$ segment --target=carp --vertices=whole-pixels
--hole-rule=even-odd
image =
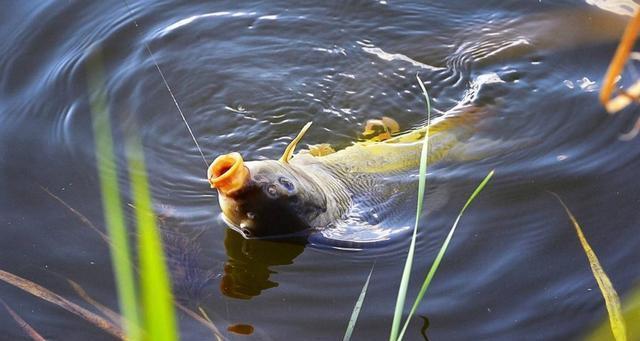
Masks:
[[[469,151],[475,147],[465,143],[474,135],[474,125],[487,111],[466,101],[458,105],[434,121],[431,125],[403,133],[397,133],[398,127],[384,118],[376,122],[388,128],[381,134],[339,150],[328,144],[315,145],[294,155],[294,150],[309,127],[309,122],[288,146],[279,160],[244,161],[239,153],[220,155],[208,168],[207,176],[211,187],[218,191],[218,199],[225,221],[248,238],[289,235],[307,231],[327,229],[345,224],[362,224],[372,226],[388,220],[396,208],[410,201],[401,193],[414,193],[417,186],[417,172],[423,140],[429,130],[428,165],[444,161],[462,161],[486,156]],[[498,25],[492,23],[487,29],[477,27],[467,32],[464,40],[477,42],[472,46],[468,46],[466,53],[477,64],[487,64],[494,60],[513,59],[536,52],[547,51],[560,51],[582,46],[617,40],[626,24],[619,15],[592,9],[575,10],[540,13],[524,21],[511,21]],[[479,76],[469,89],[486,83],[503,82],[496,74]]]
[[[329,144],[315,145],[294,154],[294,150],[312,123],[308,122],[286,148],[281,158],[277,160],[244,161],[241,155],[235,152],[219,156],[209,166],[207,175],[210,185],[218,191],[218,197],[224,220],[232,227],[248,238],[291,235],[299,232],[330,228],[342,223],[357,222],[374,225],[389,217],[395,207],[402,204],[400,194],[414,189],[417,183],[417,172],[423,140],[428,133],[429,142],[428,161],[430,165],[436,162],[469,159],[460,146],[473,135],[475,124],[486,112],[474,106],[459,106],[433,121],[430,125],[394,136],[357,142],[347,147],[336,151]]]

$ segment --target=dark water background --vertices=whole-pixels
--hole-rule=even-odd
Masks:
[[[428,211],[418,237],[412,297],[466,197],[490,169],[496,168],[496,177],[466,213],[418,314],[429,318],[428,336],[433,340],[563,340],[579,338],[605,317],[604,304],[577,239],[562,208],[546,190],[557,192],[573,211],[621,296],[636,286],[640,277],[639,193],[640,141],[620,142],[617,135],[631,127],[638,110],[631,108],[616,116],[607,116],[597,102],[597,90],[617,41],[597,37],[558,48],[574,27],[566,13],[604,12],[579,1],[462,1],[427,4],[399,1],[349,1],[339,2],[131,1],[131,12],[123,1],[1,1],[0,6],[0,189],[0,268],[25,277],[80,303],[64,278],[79,282],[94,298],[115,309],[117,304],[107,245],[68,210],[40,188],[44,186],[101,227],[103,222],[88,99],[86,66],[89,54],[100,47],[105,68],[105,87],[116,132],[135,127],[143,139],[154,199],[162,216],[174,270],[176,295],[189,307],[203,307],[222,330],[235,322],[254,325],[253,339],[334,340],[342,337],[354,304],[372,263],[376,265],[354,337],[358,340],[387,339],[408,239],[403,237],[363,251],[343,251],[328,245],[309,246],[242,239],[222,223],[215,193],[207,187],[205,167],[144,45],[151,48],[209,161],[220,154],[238,150],[247,159],[277,158],[305,121],[315,121],[304,142],[346,144],[354,140],[366,119],[388,115],[408,128],[424,121],[424,105],[414,74],[426,81],[438,113],[459,103],[479,76],[496,74],[503,81],[480,87],[475,103],[491,106],[496,114],[478,127],[478,144],[521,146],[477,161],[435,165],[431,179],[449,186],[447,205]],[[0,284],[0,297],[46,337],[55,340],[109,339],[108,335],[64,311],[5,284]],[[179,321],[184,340],[211,338],[203,327],[183,315]],[[26,337],[7,313],[0,313],[0,338],[10,340]],[[421,339],[422,318],[413,319],[407,339]],[[127,174],[120,172],[120,183],[127,189]],[[544,32],[548,46],[534,40]],[[122,145],[117,144],[118,160],[123,162]],[[234,340],[248,337],[229,334]]]

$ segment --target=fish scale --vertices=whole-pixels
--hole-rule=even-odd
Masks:
[[[334,199],[336,212],[329,209],[328,215],[349,222],[357,221],[373,225],[383,222],[388,223],[392,213],[415,196],[418,184],[415,180],[420,162],[420,153],[427,130],[426,126],[380,142],[359,142],[343,149],[323,156],[312,156],[308,150],[301,151],[292,158],[291,164],[303,168],[314,167],[312,173],[325,172],[330,176],[321,177],[325,193]],[[473,123],[477,121],[484,112],[475,107],[469,106],[457,108],[440,117],[428,126],[429,138],[428,165],[447,160],[452,149],[459,146],[473,134]],[[323,217],[314,225],[322,227],[327,218]],[[328,183],[326,178],[337,179],[339,184]]]

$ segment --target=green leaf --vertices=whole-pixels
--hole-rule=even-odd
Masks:
[[[144,323],[147,339],[157,341],[170,341],[177,340],[178,336],[171,287],[163,250],[161,237],[156,222],[156,218],[153,211],[149,186],[142,147],[141,143],[137,135],[131,134],[127,144],[127,155],[130,178],[139,236],[138,244],[140,261],[140,270]]]
[[[107,226],[120,306],[124,317],[124,323],[128,340],[141,340],[141,336],[134,272],[135,267],[131,261],[129,244],[123,212],[113,147],[113,138],[109,117],[106,93],[103,88],[104,78],[99,50],[98,49],[88,63],[88,80],[91,96],[90,100],[97,155],[97,166],[99,174],[103,204],[103,208]],[[140,263],[140,284],[145,332],[144,338],[151,340],[178,340],[178,334],[170,283],[163,250],[161,237],[156,224],[156,218],[152,208],[152,203],[141,141],[135,133],[130,132],[126,141],[128,168],[135,210],[138,236],[138,247]]]
[[[616,341],[626,341],[627,337],[626,328],[621,306],[619,297],[609,278],[602,267],[595,253],[586,239],[581,228],[576,219],[567,206],[557,194],[549,192],[555,196],[563,207],[574,227],[579,240],[587,258],[593,274],[602,294],[609,317],[609,323],[614,337]]]
[[[404,267],[395,307],[390,338],[391,341],[397,340],[397,338],[404,308],[409,280],[411,272],[413,259],[415,251],[415,247],[418,225],[423,206],[423,200],[426,184],[426,178],[429,143],[429,130],[431,115],[431,110],[429,97],[427,92],[421,79],[416,74],[416,77],[425,97],[427,114],[427,125],[422,147],[421,151],[419,173],[419,183],[415,222],[412,236],[407,256]]]
[[[627,295],[623,301],[623,316],[626,326],[627,338],[630,340],[640,340],[640,285],[636,285],[636,287]],[[604,319],[594,330],[589,333],[585,339],[585,341],[603,341],[614,340],[608,315],[605,321]]]
[[[484,179],[477,187],[471,195],[459,213],[435,259],[427,275],[415,300],[398,339],[401,340],[405,332],[412,317],[423,298],[429,285],[431,282],[440,264],[453,235],[463,214],[467,208],[475,198],[484,188],[494,174],[494,170],[491,170]]]
[[[113,141],[107,103],[107,97],[103,87],[104,79],[100,50],[94,52],[87,65],[88,82],[90,94],[90,103],[96,151],[96,157],[103,209],[108,235],[112,242],[110,246],[111,260],[114,272],[120,308],[124,319],[123,323],[128,340],[140,340],[139,325],[139,317],[133,267],[131,261],[129,243],[119,191],[119,185],[117,175],[117,166],[114,160]]]
[[[358,299],[355,305],[347,328],[344,336],[343,341],[347,341],[350,340],[354,328],[366,294],[369,283],[374,268],[373,264],[364,285]]]

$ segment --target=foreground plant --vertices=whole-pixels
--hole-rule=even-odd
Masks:
[[[41,335],[27,322],[20,316],[0,298],[0,302],[11,316],[21,328],[32,340],[37,341],[45,341],[45,338]]]
[[[111,124],[109,117],[106,93],[103,88],[104,81],[103,64],[98,50],[88,61],[87,69],[92,121],[96,151],[96,158],[104,216],[108,236],[112,243],[109,244],[112,263],[120,307],[123,318],[125,333],[129,339],[135,341],[141,338],[139,331],[139,315],[133,264],[131,260],[129,241],[122,206],[114,156]]]
[[[573,214],[559,196],[555,193],[551,193],[560,202],[568,216],[576,232],[578,238],[588,260],[594,277],[602,294],[609,317],[609,321],[612,333],[616,341],[626,341],[627,337],[626,328],[619,297],[609,278],[600,263],[595,253],[588,242],[581,228]]]
[[[113,146],[113,139],[109,117],[106,94],[103,88],[104,79],[100,54],[96,52],[88,64],[89,86],[91,93],[90,99],[97,156],[97,163],[105,218],[110,241],[110,246],[120,305],[123,314],[127,340],[140,340],[143,336],[151,340],[176,340],[178,336],[170,283],[160,236],[156,223],[156,217],[152,209],[151,198],[141,142],[136,135],[130,133],[126,143],[128,168],[132,191],[138,230],[138,248],[140,260],[140,288],[142,299],[142,315],[137,308],[140,301],[137,296],[134,278],[135,268],[130,258],[130,250],[120,195]],[[140,316],[144,322],[144,336],[140,331]]]
[[[0,280],[44,300],[54,304],[71,313],[83,319],[97,327],[120,339],[125,339],[125,334],[119,326],[107,319],[84,308],[49,290],[35,283],[23,278],[0,269]]]
[[[617,95],[612,98],[616,84],[621,77],[622,72],[630,57],[638,35],[640,32],[640,11],[637,10],[634,16],[628,24],[624,32],[620,42],[603,80],[599,98],[602,104],[610,114],[614,114],[640,99],[640,79],[636,81],[626,89],[619,90]],[[620,136],[620,140],[631,140],[640,133],[640,118],[638,118],[632,129],[628,132]]]
[[[104,240],[107,245],[111,244],[109,237],[103,233],[96,225],[80,212],[72,207],[62,199],[47,189],[41,186],[41,190],[63,206],[88,228],[95,232]],[[219,329],[207,315],[204,311],[200,309],[202,316],[178,302],[174,300],[175,307],[182,311],[187,316],[198,322],[208,329],[217,340],[223,340],[224,338]],[[112,322],[118,322],[122,320],[122,317],[94,300],[76,283],[67,279],[73,290],[84,300],[95,308]],[[28,286],[24,287],[16,286],[22,289],[26,290],[33,295],[43,298],[38,295],[36,291],[28,290]],[[49,301],[63,309],[67,310],[65,306]],[[1,275],[0,280],[4,280]],[[101,328],[98,324],[96,327]],[[11,282],[6,283],[13,284]]]
[[[450,231],[432,265],[412,306],[411,310],[401,331],[400,326],[406,299],[409,280],[411,273],[418,227],[423,208],[423,203],[426,184],[426,179],[429,143],[429,128],[431,117],[431,109],[429,96],[422,80],[416,76],[425,98],[427,114],[427,126],[421,151],[419,175],[418,195],[414,228],[398,292],[390,336],[390,340],[394,341],[402,339],[412,316],[422,300],[427,289],[437,270],[460,220],[464,212],[474,199],[482,190],[494,174],[493,170],[490,172],[475,190],[469,198],[458,215]]]
[[[422,213],[424,195],[426,184],[426,178],[429,143],[429,128],[431,117],[431,109],[429,96],[420,77],[417,74],[416,77],[425,97],[426,110],[427,114],[427,126],[421,151],[419,172],[418,196],[417,200],[415,222],[413,232],[408,251],[398,292],[394,313],[391,332],[390,336],[390,340],[396,340],[398,336],[402,313],[404,309],[405,302],[408,285],[410,278],[415,248],[417,233],[420,217]]]
[[[427,274],[424,280],[420,290],[415,300],[401,332],[397,340],[402,340],[411,319],[417,308],[423,299],[427,289],[433,278],[442,260],[454,233],[462,216],[467,208],[475,198],[484,188],[494,174],[494,170],[491,170],[488,174],[478,186],[467,200],[465,204],[457,216],[455,221],[450,230]]]
[[[640,12],[638,10],[627,26],[605,76],[603,80],[599,97],[601,102],[605,107],[609,113],[615,113],[621,110],[640,97],[640,80],[638,80],[627,89],[623,91],[615,97],[611,98],[614,92],[616,83],[623,70],[624,66],[628,61],[637,37],[640,32]]]
[[[637,283],[636,286],[631,293],[627,295],[623,301],[623,310],[622,312],[625,323],[627,339],[632,340],[640,340],[640,283]],[[612,340],[611,323],[608,315],[585,339],[587,341],[597,341]]]
[[[370,271],[364,284],[358,299],[355,305],[351,316],[349,322],[347,329],[343,338],[343,341],[347,341],[350,340],[352,334],[360,312],[364,299],[366,295],[370,279],[373,272],[374,267],[373,265]]]

